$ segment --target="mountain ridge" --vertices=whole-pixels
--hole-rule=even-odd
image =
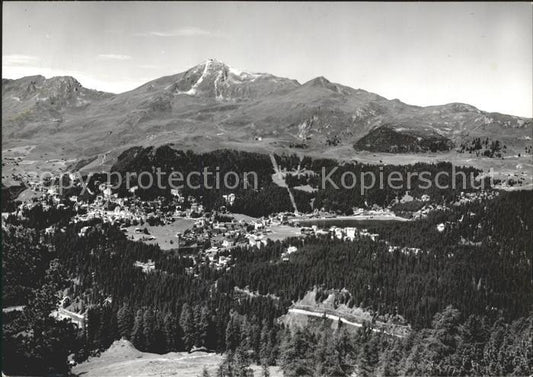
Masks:
[[[432,140],[438,135],[439,145],[454,148],[477,136],[500,140],[514,153],[520,153],[530,142],[527,138],[531,133],[532,119],[482,111],[471,105],[460,103],[421,107],[407,104],[397,99],[390,100],[377,94],[331,82],[321,75],[302,84],[295,80],[264,73],[241,71],[215,59],[209,59],[185,71],[152,80],[132,90],[119,94],[107,93],[85,88],[75,78],[67,76],[48,78],[39,75],[15,79],[2,79],[2,113],[3,149],[36,145],[33,156],[37,161],[47,154],[61,149],[66,159],[84,159],[137,145],[155,145],[172,142],[180,147],[199,150],[216,146],[235,148],[258,148],[268,151],[291,151],[296,144],[307,151],[331,153],[332,148],[356,146],[370,152],[382,149],[367,143],[357,143],[365,136],[384,126],[394,134],[403,135],[400,140],[414,140],[413,137]],[[424,152],[424,148],[389,145],[384,150],[412,151]],[[365,140],[384,140],[370,137]],[[387,137],[392,143],[394,138]]]

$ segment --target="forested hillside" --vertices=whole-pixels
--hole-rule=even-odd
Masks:
[[[380,235],[375,241],[365,237],[349,242],[312,238],[269,243],[262,249],[239,249],[232,251],[229,269],[217,270],[194,262],[197,256],[172,251],[164,253],[156,246],[130,241],[115,226],[95,223],[92,231],[80,237],[81,224],[64,225],[64,231],[46,236],[43,224],[31,217],[46,218],[52,213],[29,213],[27,220],[7,219],[2,230],[4,246],[3,269],[3,300],[10,305],[26,305],[21,315],[10,313],[4,316],[3,364],[7,373],[40,374],[47,370],[66,371],[66,356],[74,352],[78,361],[96,351],[104,349],[121,336],[130,339],[138,349],[159,353],[202,347],[228,354],[224,369],[243,359],[259,363],[281,365],[287,375],[345,376],[355,370],[362,375],[431,375],[528,374],[532,367],[532,314],[533,293],[531,269],[532,197],[530,192],[502,192],[494,198],[469,203],[431,214],[428,218],[372,230]],[[400,339],[367,330],[373,326],[370,321],[360,331],[332,330],[319,324],[303,329],[285,328],[277,319],[297,300],[314,287],[346,289],[350,292],[348,306],[361,307],[377,315],[400,313],[414,329],[407,338]],[[71,326],[47,316],[55,307],[60,289],[81,311],[88,310],[85,331],[77,332]],[[155,261],[155,271],[147,273],[134,266],[135,262]],[[279,258],[289,244],[299,247],[287,262]],[[418,252],[401,251],[403,246],[418,248]],[[257,293],[248,295],[235,287]],[[445,224],[444,232],[437,229],[439,224]]]
[[[491,183],[488,177],[479,178],[481,171],[471,167],[455,166],[450,163],[418,163],[406,165],[393,165],[365,164],[347,160],[341,164],[332,159],[314,159],[293,155],[272,155],[278,166],[283,169],[286,183],[290,187],[299,211],[308,213],[315,209],[321,209],[342,214],[353,214],[353,207],[390,206],[408,191],[415,199],[427,195],[433,203],[449,203],[458,199],[462,192],[474,192],[484,188],[489,188]],[[270,157],[264,154],[225,150],[203,153],[177,150],[171,144],[158,147],[134,147],[121,154],[111,171],[122,176],[120,195],[131,195],[127,189],[144,182],[138,178],[142,172],[161,173],[165,187],[138,188],[137,195],[144,199],[152,199],[158,196],[170,197],[172,191],[167,179],[175,171],[186,177],[192,172],[203,172],[202,176],[193,174],[189,184],[183,178],[183,195],[196,197],[209,209],[215,209],[224,203],[222,195],[232,193],[236,194],[236,200],[229,209],[233,212],[257,217],[266,216],[272,213],[294,210],[286,190],[275,183],[272,177],[275,172]],[[220,187],[216,186],[216,176],[223,177],[230,172],[236,172],[239,178],[231,178],[228,185],[220,179]],[[310,192],[293,188],[302,185],[308,185],[314,190]],[[391,186],[388,178],[399,177]],[[92,180],[96,180],[99,175],[95,175]]]

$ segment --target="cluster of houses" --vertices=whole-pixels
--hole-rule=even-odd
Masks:
[[[413,212],[412,218],[415,219],[419,219],[427,217],[431,212],[442,210],[446,210],[448,208],[444,205],[440,204],[428,204],[419,210],[415,212]]]
[[[374,242],[377,238],[379,234],[371,233],[366,229],[362,229],[354,227],[342,227],[332,226],[327,230],[319,228],[317,225],[314,225],[310,227],[301,227],[301,233],[305,235],[323,236],[327,236],[329,235],[331,239],[336,239],[346,241],[353,241],[358,238],[365,237],[370,237]]]
[[[460,206],[472,202],[495,198],[499,193],[496,191],[476,191],[467,193],[461,192],[458,199],[451,204],[454,206]],[[449,209],[448,205],[440,204],[427,204],[421,209],[413,213],[413,219],[426,218],[431,212],[438,211],[444,211]],[[439,232],[442,232],[445,228],[439,227]]]
[[[499,195],[499,192],[495,191],[483,191],[479,190],[481,191],[470,192],[468,193],[462,192],[461,191],[459,199],[453,204],[457,206],[465,204],[470,202],[479,201],[487,199],[492,199]]]
[[[223,250],[232,248],[243,244],[245,235],[251,226],[243,221],[231,221],[223,222],[217,220],[217,214],[214,213],[209,216],[202,217],[196,220],[192,228],[186,230],[182,233],[178,232],[175,236],[180,247],[192,247],[196,245],[208,243],[213,247]]]
[[[281,255],[281,257],[282,261],[286,262],[289,261],[290,255],[294,253],[298,250],[296,246],[289,246]]]
[[[415,255],[421,252],[421,250],[420,248],[410,247],[401,247],[390,245],[388,247],[388,251],[391,253],[398,251],[399,251],[404,254],[410,254]]]
[[[149,260],[146,262],[136,261],[134,264],[135,267],[141,268],[143,273],[148,273],[154,271],[155,271],[155,262],[151,261],[153,260]]]
[[[329,229],[329,233],[332,239],[335,238],[340,239],[346,241],[354,241],[356,238],[367,237],[371,238],[374,242],[377,238],[379,234],[371,233],[365,229],[361,229],[353,227],[348,227],[342,228],[333,226]]]
[[[97,195],[93,202],[87,203],[77,203],[77,197],[71,197],[70,199],[76,202],[74,207],[77,212],[72,221],[75,222],[82,222],[94,219],[101,219],[104,223],[119,224],[127,226],[142,224],[146,222],[152,222],[160,224],[167,224],[172,223],[177,217],[185,217],[194,212],[201,216],[204,210],[202,206],[191,200],[191,205],[187,212],[181,210],[183,204],[164,204],[162,200],[143,201],[136,197],[129,197],[121,198],[114,194],[109,195],[108,188],[103,188],[104,195]]]
[[[216,246],[212,246],[212,247],[204,251],[205,258],[209,261],[209,265],[219,270],[222,269],[226,269],[228,264],[231,260],[231,257],[224,255],[222,255],[219,253],[225,249]]]

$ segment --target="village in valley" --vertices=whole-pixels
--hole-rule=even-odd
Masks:
[[[365,204],[365,208],[352,208],[352,215],[346,215],[315,208],[311,213],[302,213],[297,210],[291,190],[286,183],[287,176],[296,172],[280,168],[273,158],[274,173],[271,178],[275,184],[286,189],[291,200],[294,210],[270,214],[262,217],[254,217],[230,211],[238,196],[231,192],[222,195],[222,205],[215,209],[207,209],[202,202],[202,198],[187,194],[182,189],[171,189],[168,196],[161,196],[148,200],[139,195],[139,186],[134,186],[124,191],[108,182],[87,177],[87,181],[75,174],[64,174],[45,180],[28,179],[26,192],[33,199],[23,201],[8,212],[3,212],[2,216],[6,221],[10,216],[20,220],[27,219],[29,212],[38,210],[58,219],[66,219],[60,225],[56,223],[45,228],[45,235],[53,236],[55,232],[65,232],[66,224],[75,225],[81,239],[101,229],[100,223],[115,227],[129,240],[159,247],[162,252],[175,253],[190,260],[190,266],[184,269],[186,273],[197,279],[200,268],[206,267],[219,271],[229,271],[236,262],[233,250],[244,249],[253,252],[266,247],[270,242],[285,241],[282,252],[277,263],[290,263],[292,256],[299,251],[298,240],[310,237],[350,242],[355,242],[365,239],[384,242],[389,253],[399,252],[408,255],[415,255],[421,252],[420,248],[394,245],[380,238],[379,234],[369,231],[364,224],[380,222],[380,224],[410,221],[424,218],[436,211],[445,211],[471,202],[492,199],[498,195],[497,191],[462,192],[454,202],[442,204],[433,199],[427,194],[422,194],[418,197],[408,191],[397,197],[386,207]],[[79,328],[84,328],[87,320],[82,301],[78,299],[72,301],[66,291],[59,305],[52,315],[59,319],[68,319]],[[133,266],[147,275],[159,271],[153,259],[134,261]],[[443,232],[454,224],[444,222],[437,225],[437,232]]]
[[[223,195],[225,204],[216,210],[209,211],[193,196],[183,194],[181,190],[172,189],[170,198],[160,197],[154,200],[143,200],[136,195],[137,186],[130,188],[128,196],[120,196],[109,183],[99,183],[92,190],[86,189],[92,195],[70,195],[62,192],[62,186],[49,182],[30,182],[30,187],[36,194],[33,200],[21,203],[11,212],[2,213],[4,220],[13,215],[22,220],[27,213],[36,207],[41,207],[42,211],[58,211],[69,217],[69,223],[79,224],[78,236],[83,237],[93,230],[96,224],[103,223],[118,227],[129,240],[157,245],[164,251],[176,251],[182,255],[189,255],[194,262],[217,269],[229,269],[232,261],[231,250],[237,248],[259,249],[271,241],[279,241],[294,237],[299,238],[312,236],[329,238],[352,242],[362,237],[368,237],[374,242],[379,236],[364,228],[364,221],[407,221],[425,217],[433,211],[446,210],[446,205],[433,203],[426,193],[416,200],[408,191],[394,202],[404,204],[417,200],[424,205],[416,211],[399,215],[390,208],[381,208],[375,205],[371,209],[353,208],[353,215],[345,216],[316,209],[312,213],[284,212],[257,218],[229,212],[236,198],[234,193]],[[460,205],[477,200],[493,198],[498,193],[493,191],[462,193],[458,200],[450,205]],[[144,262],[137,261],[136,266],[148,273],[156,269],[152,261]],[[296,246],[288,246],[281,256],[282,261],[289,261],[290,255],[298,250]],[[58,231],[65,231],[56,225],[45,228],[45,234],[51,235]],[[72,186],[78,189],[82,188],[82,181],[71,175]],[[404,248],[400,249],[404,253],[419,253],[418,249]],[[438,224],[439,233],[445,230],[446,224]],[[347,226],[334,225],[344,221],[352,222]],[[399,247],[388,245],[390,253]]]

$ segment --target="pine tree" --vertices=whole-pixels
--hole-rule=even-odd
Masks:
[[[270,377],[270,373],[269,366],[265,364],[263,364],[261,365],[262,369],[262,377]]]
[[[184,346],[186,350],[190,350],[195,344],[197,337],[196,325],[194,320],[194,316],[192,308],[186,302],[182,308],[179,323],[183,331],[183,340]]]
[[[447,306],[442,312],[436,314],[432,323],[433,329],[429,330],[428,336],[424,341],[425,353],[424,357],[428,364],[428,368],[427,373],[434,375],[451,375],[457,367],[454,355],[460,342],[459,332],[460,316],[460,312],[451,306]]]
[[[424,359],[424,355],[423,346],[420,344],[416,344],[412,349],[410,354],[407,359],[405,363],[404,375],[414,376],[421,375],[425,375],[428,369],[426,360]]]
[[[234,373],[234,355],[233,351],[229,351],[224,358],[217,371],[217,377],[237,377]]]
[[[260,335],[260,341],[259,358],[261,365],[270,365],[271,359],[272,350],[272,346],[270,330],[267,325],[266,321],[263,321],[263,324]]]
[[[146,350],[151,351],[155,351],[156,341],[156,326],[154,312],[150,309],[144,311],[143,318],[143,334],[145,345]]]
[[[234,377],[253,377],[253,372],[250,366],[250,359],[247,353],[242,347],[238,347],[235,352],[234,361]]]
[[[100,320],[98,332],[98,349],[104,350],[108,348],[116,337],[117,330],[116,317],[110,305],[104,305],[100,310]]]
[[[127,304],[123,304],[117,313],[117,321],[119,336],[127,339],[131,339],[130,338],[132,332],[134,319],[133,314],[130,308]]]
[[[332,362],[331,357],[333,357],[330,353],[334,353],[333,346],[332,335],[332,331],[328,327],[328,320],[324,318],[319,331],[319,339],[316,348],[314,358],[314,367],[315,371],[318,376],[323,376],[329,368],[329,363]]]
[[[240,318],[234,313],[232,313],[229,321],[226,327],[225,338],[226,345],[226,349],[234,351],[240,345],[241,341],[241,333]]]
[[[372,336],[368,342],[364,344],[360,352],[358,360],[358,365],[359,371],[358,375],[365,377],[375,375],[374,372],[379,360],[379,352],[378,343],[379,341],[377,336]]]
[[[195,346],[205,346],[207,342],[209,328],[210,324],[209,319],[209,312],[207,306],[196,306],[194,310],[195,328],[196,333]]]
[[[489,329],[485,327],[485,321],[481,318],[475,315],[471,315],[460,327],[460,343],[458,346],[456,358],[457,366],[456,372],[460,375],[480,375],[484,374],[483,352],[484,346],[488,339],[489,333]]]
[[[512,331],[510,335],[514,335],[515,341],[514,345],[515,363],[513,371],[513,375],[526,375],[533,370],[533,315],[528,316],[530,317],[523,318],[516,321],[512,324]]]
[[[144,313],[142,309],[138,309],[135,316],[134,322],[130,339],[135,347],[140,350],[145,350],[145,344],[143,326],[143,317]]]
[[[355,349],[353,345],[354,341],[351,339],[347,330],[345,327],[340,327],[335,334],[333,339],[335,352],[338,358],[338,364],[335,368],[341,371],[345,374],[351,374],[353,367],[355,363],[356,357]]]
[[[255,339],[254,329],[251,323],[248,321],[247,317],[244,317],[241,323],[240,328],[241,337],[239,345],[242,349],[252,353],[255,349]]]
[[[166,314],[163,320],[163,328],[164,336],[166,343],[166,348],[165,346],[167,352],[173,352],[182,349],[179,347],[180,343],[178,331],[178,325],[175,316],[170,314]]]
[[[398,339],[391,339],[391,342],[388,342],[385,348],[381,351],[380,358],[376,372],[376,376],[382,376],[386,377],[391,376],[396,376],[400,374],[400,363],[403,357],[403,344],[402,340]]]
[[[281,355],[281,367],[286,377],[301,376],[309,376],[313,374],[314,363],[312,358],[314,353],[313,340],[308,329],[303,330],[297,329],[294,334],[284,341],[284,348],[280,351]]]

